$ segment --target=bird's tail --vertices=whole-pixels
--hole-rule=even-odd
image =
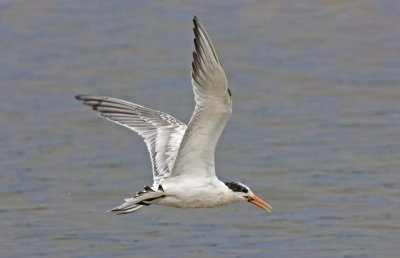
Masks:
[[[125,214],[134,212],[145,206],[152,204],[152,201],[164,197],[164,189],[163,191],[161,184],[158,188],[158,190],[154,190],[153,188],[146,186],[145,187],[143,191],[139,192],[133,197],[127,198],[123,201],[126,201],[121,205],[114,208],[109,211],[119,215],[120,214]]]

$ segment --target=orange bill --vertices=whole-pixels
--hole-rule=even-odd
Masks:
[[[264,201],[260,198],[256,196],[247,196],[249,202],[269,212],[271,212],[272,208],[268,203]]]

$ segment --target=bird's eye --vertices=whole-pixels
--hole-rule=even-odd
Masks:
[[[248,193],[248,189],[244,188],[242,191],[242,192],[247,193]]]

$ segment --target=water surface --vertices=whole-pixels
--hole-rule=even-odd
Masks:
[[[159,1],[4,1],[0,2],[0,183],[0,257],[298,257],[395,258],[400,252],[400,4],[397,0],[366,1],[224,1]],[[205,25],[215,44],[228,77],[234,100],[234,113],[218,145],[216,161],[219,178],[227,181],[238,180],[250,185],[254,192],[270,202],[274,209],[270,215],[246,203],[213,209],[186,210],[152,206],[126,216],[112,216],[106,211],[151,182],[151,167],[147,152],[141,139],[125,129],[99,118],[72,97],[78,93],[102,94],[121,98],[167,112],[187,123],[194,106],[190,80],[190,62],[193,49],[191,19],[195,13]]]

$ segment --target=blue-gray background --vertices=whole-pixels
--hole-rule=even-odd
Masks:
[[[396,0],[330,1],[317,0],[225,1],[107,1],[2,0],[0,6],[0,257],[299,257],[315,258],[328,257],[399,257],[400,247],[400,3]],[[142,140],[129,131],[102,119],[73,98],[76,93],[104,94],[129,100],[167,112],[187,123],[194,105],[190,81],[190,65],[193,48],[191,19],[195,13],[205,25],[220,56],[228,77],[234,100],[234,112],[218,146],[216,159],[218,176],[224,180],[238,180],[250,185],[254,192],[271,203],[274,209],[270,215],[247,203],[212,209],[180,209],[152,206],[126,216],[113,216],[106,211],[151,182],[150,162]]]

